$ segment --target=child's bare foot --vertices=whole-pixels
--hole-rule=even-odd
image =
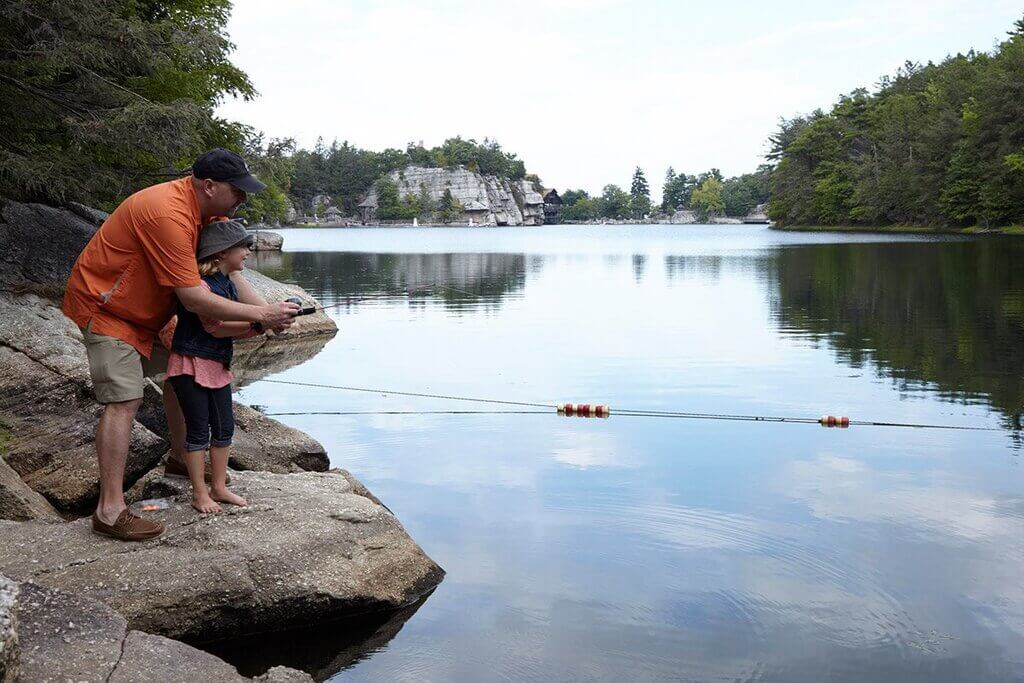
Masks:
[[[222,508],[218,505],[210,495],[205,495],[205,490],[202,495],[195,495],[192,502],[192,506],[201,513],[218,513],[222,512]]]
[[[247,506],[247,500],[228,490],[230,489],[225,488],[221,490],[211,490],[211,498],[217,501],[241,507]]]

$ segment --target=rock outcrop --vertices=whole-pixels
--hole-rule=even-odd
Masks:
[[[767,211],[768,206],[767,203],[763,203],[757,205],[746,215],[741,219],[742,222],[748,224],[769,224],[770,220]]]
[[[253,236],[254,240],[252,251],[281,251],[284,239],[282,235],[271,231],[262,225],[248,227],[249,234]]]
[[[29,487],[18,474],[0,455],[0,519],[5,519],[19,521],[25,521],[34,519],[58,522],[64,520],[59,514],[42,495]]]
[[[243,270],[244,276],[267,302],[283,301],[289,298],[297,297],[303,302],[303,306],[319,307],[319,302],[301,287],[282,283],[272,279],[251,268]],[[337,324],[321,310],[315,313],[297,317],[291,327],[281,335],[277,335],[277,340],[316,335],[330,337],[337,333]],[[268,337],[254,337],[247,340],[239,341],[238,345],[268,343]]]
[[[439,204],[446,190],[450,191],[452,196],[463,208],[463,214],[453,222],[503,226],[540,225],[544,223],[544,200],[539,190],[532,182],[525,180],[510,180],[471,171],[461,167],[453,168],[433,168],[411,166],[393,172],[388,176],[397,186],[400,199],[410,195],[417,197],[424,192],[428,194],[435,205]],[[372,187],[361,207],[372,210],[365,212],[364,216],[372,219],[373,210],[377,207],[376,189]]]
[[[10,606],[15,622],[16,636],[9,643],[19,656],[20,677],[4,678],[4,666],[0,662],[0,681],[22,680],[28,682],[100,681],[124,683],[145,680],[187,683],[200,680],[231,683],[255,680],[300,683],[311,683],[313,679],[301,671],[278,667],[255,679],[242,677],[234,667],[215,656],[178,641],[130,629],[125,619],[108,606],[96,600],[31,583],[14,584],[0,576],[0,616],[3,609],[4,581],[16,588],[15,599]]]
[[[331,339],[333,335],[308,334],[297,337],[288,335],[256,337],[236,343],[232,365],[232,372],[235,378],[234,387],[240,388],[273,374],[278,373],[302,363],[318,354]]]
[[[249,500],[249,508],[232,508],[220,515],[198,515],[189,504],[191,492],[186,481],[165,479],[160,482],[160,492],[176,491],[169,508],[151,515],[167,524],[167,532],[154,543],[128,544],[96,536],[90,531],[88,518],[65,524],[0,521],[0,573],[20,581],[32,581],[104,602],[127,619],[129,627],[177,639],[203,641],[296,627],[360,613],[393,610],[412,603],[435,587],[444,573],[406,534],[396,518],[385,507],[359,492],[342,472],[279,475],[261,472],[234,473],[232,488]]]

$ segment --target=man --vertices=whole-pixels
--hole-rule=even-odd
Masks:
[[[189,310],[200,315],[223,320],[249,321],[257,329],[283,330],[289,326],[300,307],[288,302],[267,304],[240,275],[233,280],[240,293],[239,302],[220,297],[202,287],[195,257],[200,230],[214,218],[232,217],[246,199],[246,193],[263,190],[266,186],[252,175],[241,157],[225,149],[215,149],[196,159],[191,176],[149,187],[126,198],[101,226],[76,261],[66,289],[63,310],[82,330],[96,397],[104,406],[95,437],[100,474],[100,497],[92,522],[94,532],[129,542],[152,539],[162,534],[164,525],[133,515],[127,508],[122,491],[133,421],[143,396],[145,378],[165,374],[168,351],[155,342],[157,334],[173,315],[178,300]],[[164,404],[171,435],[170,468],[183,465],[185,424],[171,383],[163,384]]]

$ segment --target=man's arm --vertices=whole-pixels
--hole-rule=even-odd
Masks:
[[[266,306],[267,302],[263,298],[249,282],[244,276],[241,271],[237,271],[230,274],[230,278],[236,288],[240,302],[260,306]]]
[[[174,289],[183,306],[191,312],[204,317],[221,320],[234,321],[259,322],[266,328],[289,327],[300,308],[295,303],[283,302],[261,306],[247,303],[237,302],[214,294],[201,285],[191,287],[179,287]]]

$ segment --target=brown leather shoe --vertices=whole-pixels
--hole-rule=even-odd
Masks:
[[[165,465],[164,477],[189,478],[187,467],[184,463],[168,455]],[[204,479],[208,484],[212,482],[212,470],[209,463],[204,463]],[[231,481],[230,474],[226,474],[225,484],[230,484]]]
[[[126,508],[121,513],[112,525],[102,522],[94,512],[92,519],[92,529],[94,533],[111,537],[119,540],[133,542],[149,540],[160,536],[164,530],[164,524],[141,518],[133,514]]]

